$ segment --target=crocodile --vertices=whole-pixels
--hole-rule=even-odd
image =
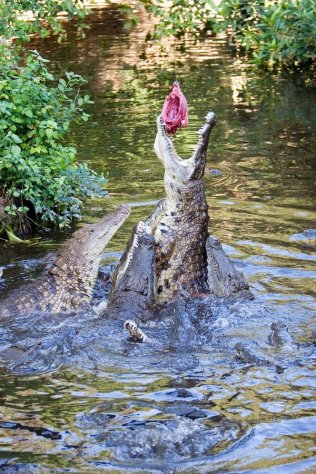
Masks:
[[[165,167],[164,182],[166,198],[159,202],[153,212],[143,224],[147,229],[147,234],[153,235],[155,262],[140,259],[136,250],[139,240],[135,230],[126,253],[118,265],[117,274],[121,282],[123,277],[128,280],[136,268],[144,275],[153,274],[150,281],[154,283],[154,294],[145,295],[142,304],[150,306],[153,299],[157,305],[170,303],[182,297],[193,297],[206,294],[213,294],[214,296],[234,299],[240,297],[252,299],[252,294],[243,274],[235,268],[234,264],[226,255],[218,239],[208,233],[209,218],[203,179],[206,162],[206,154],[211,132],[216,122],[216,115],[210,111],[205,118],[205,123],[199,131],[199,139],[191,159],[182,159],[177,153],[160,114],[157,119],[157,132],[154,147],[157,157]],[[114,280],[109,305],[111,305],[111,299],[120,283]],[[141,320],[142,309],[140,306],[139,315]],[[120,290],[120,297],[125,297]]]
[[[15,314],[21,314],[33,311],[41,311],[56,313],[71,310],[76,310],[89,304],[92,298],[93,291],[97,278],[99,266],[103,250],[106,245],[130,214],[130,208],[126,205],[122,205],[115,211],[105,216],[97,222],[92,224],[87,224],[75,232],[72,237],[61,247],[49,269],[39,279],[12,292],[10,296],[1,301],[0,320],[10,318]]]
[[[273,359],[264,355],[261,351],[259,345],[256,341],[255,341],[245,343],[239,342],[234,346],[236,352],[237,358],[245,362],[258,366],[266,366],[275,367],[277,373],[282,373],[284,370],[286,368],[279,364]]]
[[[253,296],[249,288],[249,285],[244,276],[235,266],[225,253],[221,244],[218,238],[214,236],[209,236],[206,243],[207,259],[207,274],[210,291],[218,297],[221,297],[229,299],[239,299],[252,300]]]
[[[150,340],[146,334],[141,330],[133,320],[126,320],[124,323],[124,329],[126,329],[129,333],[129,337],[131,341],[136,342],[143,342],[150,341]]]
[[[108,318],[125,320],[128,315],[129,319],[145,322],[153,317],[156,308],[155,301],[155,242],[150,230],[141,220],[136,225],[126,249],[121,258],[120,264],[116,269],[112,278],[112,285],[106,310]]]
[[[268,341],[272,346],[281,347],[290,351],[296,352],[299,346],[295,341],[293,337],[288,333],[288,328],[285,323],[280,321],[271,323],[271,332],[268,337]]]

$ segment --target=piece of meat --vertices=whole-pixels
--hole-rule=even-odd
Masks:
[[[186,127],[188,124],[188,110],[187,101],[185,97],[180,88],[179,82],[175,81],[172,86],[171,92],[166,98],[162,111],[162,120],[166,125],[166,129],[168,133],[174,134],[179,127]]]

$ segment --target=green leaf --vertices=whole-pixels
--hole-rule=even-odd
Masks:
[[[18,144],[18,143],[22,143],[23,140],[18,136],[16,134],[12,133],[11,135],[11,139],[12,138],[14,142]]]
[[[46,134],[49,139],[51,139],[53,137],[54,131],[51,129],[46,129]]]
[[[50,73],[47,72],[45,76],[47,80],[51,80],[52,82],[54,80],[54,76]]]
[[[16,243],[21,244],[30,243],[30,241],[28,240],[23,240],[16,236],[11,228],[6,227],[5,229],[8,237],[8,240],[12,243]]]
[[[29,116],[27,117],[33,118],[33,114],[32,110],[28,109],[27,109],[23,111],[24,115]]]
[[[21,213],[25,213],[30,209],[26,206],[21,206],[19,207],[18,207],[17,211]]]
[[[11,151],[14,157],[16,157],[20,156],[21,152],[21,148],[17,145],[12,145],[11,147]]]

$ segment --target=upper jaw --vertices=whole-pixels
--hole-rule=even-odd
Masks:
[[[101,220],[91,227],[88,238],[85,245],[85,255],[93,257],[98,257],[102,252],[104,248],[117,231],[125,221],[128,217],[130,213],[130,208],[126,205],[122,205],[110,214],[107,215],[101,219]]]

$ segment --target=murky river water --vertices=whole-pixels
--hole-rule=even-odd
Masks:
[[[1,369],[0,464],[4,472],[104,472],[271,473],[311,473],[316,471],[316,376],[315,356],[311,345],[316,313],[316,223],[315,194],[316,164],[315,91],[305,89],[299,82],[255,73],[243,62],[229,55],[224,38],[209,38],[201,44],[188,40],[185,52],[166,40],[163,50],[145,39],[151,24],[143,17],[138,28],[125,30],[121,11],[100,9],[91,16],[87,39],[81,41],[73,32],[65,45],[58,45],[52,39],[31,44],[48,57],[57,71],[67,69],[83,74],[89,80],[86,89],[95,101],[90,109],[91,121],[73,131],[73,140],[78,145],[80,157],[95,169],[109,174],[110,199],[95,202],[87,209],[86,221],[111,209],[118,203],[127,202],[133,207],[131,217],[111,242],[104,255],[104,266],[118,259],[137,220],[146,218],[163,194],[163,170],[153,151],[156,119],[173,79],[179,80],[190,105],[190,126],[175,138],[180,155],[189,156],[197,140],[196,132],[209,109],[216,111],[218,122],[211,139],[205,181],[211,216],[210,231],[226,244],[225,249],[247,276],[256,297],[254,302],[228,305],[223,302],[183,302],[160,322],[147,328],[154,343],[150,345],[128,343],[120,326],[104,328],[104,347],[90,347],[83,361],[69,350],[69,362],[43,375],[21,377]],[[47,236],[48,246],[38,244],[23,248],[8,246],[1,250],[0,264],[4,269],[0,284],[3,295],[16,285],[16,279],[30,281],[39,269],[41,257],[59,244],[55,236]],[[259,367],[236,360],[233,347],[238,340],[255,341],[286,368],[278,374],[274,366]],[[267,339],[272,321],[284,321],[300,346],[296,349],[278,351],[267,346]],[[102,335],[102,325],[96,323],[96,331]],[[13,459],[11,467],[5,463],[4,459]],[[93,351],[98,351],[98,360],[94,360]]]

